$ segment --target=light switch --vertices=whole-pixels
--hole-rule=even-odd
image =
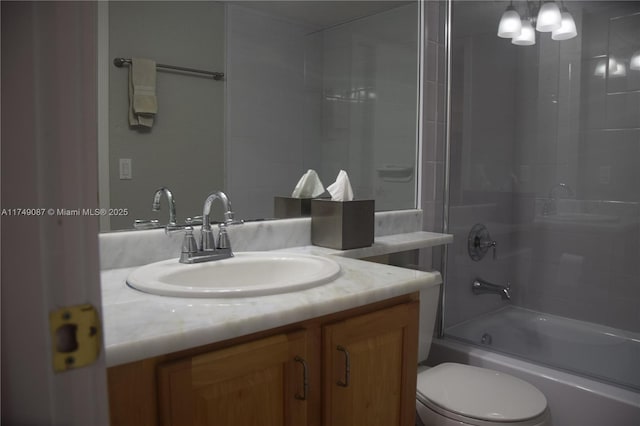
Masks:
[[[122,180],[131,180],[132,178],[132,160],[128,158],[123,158],[119,159],[119,178]]]

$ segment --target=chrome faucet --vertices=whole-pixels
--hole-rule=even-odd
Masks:
[[[156,212],[160,210],[160,204],[161,198],[163,194],[166,196],[169,209],[169,221],[168,225],[171,226],[176,225],[176,210],[175,201],[171,192],[167,187],[161,187],[156,190],[154,194],[152,207],[152,211]]]
[[[228,197],[221,190],[208,195],[204,202],[202,220],[200,244],[199,248],[194,236],[192,226],[185,227],[185,237],[183,241],[180,263],[198,263],[224,259],[233,257],[233,253],[227,231],[229,225],[243,224],[243,220],[235,220]],[[211,209],[213,202],[218,199],[223,203],[224,213],[224,222],[218,224],[219,229],[217,239],[217,243],[212,231],[210,221]]]
[[[575,193],[570,186],[564,183],[558,183],[553,185],[549,192],[546,200],[543,206],[542,213],[544,216],[548,215],[557,214],[557,209],[558,192],[561,188],[566,192],[568,197],[574,197]]]
[[[508,282],[506,286],[503,286],[490,283],[486,281],[476,278],[472,284],[472,290],[475,295],[488,293],[500,295],[503,300],[511,300],[511,286]]]

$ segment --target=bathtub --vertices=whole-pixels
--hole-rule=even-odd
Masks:
[[[597,325],[541,313],[521,308],[509,306],[447,329],[445,339],[434,339],[428,361],[429,366],[449,361],[479,366],[506,372],[534,384],[545,394],[548,400],[554,426],[640,426],[640,340],[637,335]]]

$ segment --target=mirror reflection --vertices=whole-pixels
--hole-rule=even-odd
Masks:
[[[203,199],[214,190],[225,190],[239,219],[272,219],[274,196],[290,196],[299,178],[309,169],[316,170],[325,187],[333,182],[341,169],[348,172],[356,199],[375,199],[376,211],[415,208],[418,93],[418,1],[293,2],[142,2],[110,2],[102,11],[101,23],[108,17],[108,49],[102,49],[103,64],[108,62],[108,103],[108,126],[101,136],[100,206],[128,209],[128,216],[103,218],[102,231],[132,229],[135,219],[156,220],[162,225],[170,222],[167,198],[162,196],[159,212],[152,211],[155,191],[165,186],[173,195],[178,223],[201,214]],[[225,73],[222,81],[193,73],[155,68],[157,110],[150,127],[129,125],[129,65],[119,68],[113,65],[114,57],[152,59],[157,63]],[[214,212],[213,219],[222,219],[222,212]]]

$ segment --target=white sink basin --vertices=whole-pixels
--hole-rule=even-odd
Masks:
[[[158,295],[178,297],[201,297],[208,298],[261,296],[302,290],[332,281],[340,274],[340,265],[331,259],[324,257],[300,254],[269,252],[244,252],[235,254],[234,258],[195,264],[180,264],[176,258],[143,266],[133,271],[127,278],[127,284],[137,290]]]

